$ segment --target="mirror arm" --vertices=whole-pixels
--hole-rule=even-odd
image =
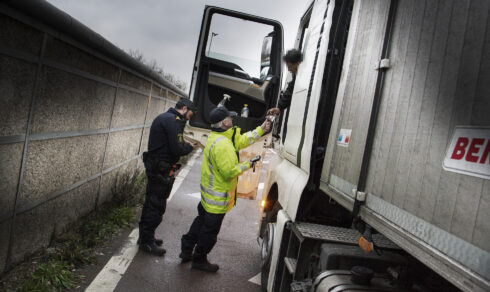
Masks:
[[[260,86],[264,83],[264,80],[262,80],[258,78],[254,77],[252,77],[251,80],[256,84]]]

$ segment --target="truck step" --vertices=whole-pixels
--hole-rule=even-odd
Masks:
[[[286,257],[285,256],[284,261],[286,266],[290,274],[294,275],[296,269],[297,261],[297,260],[292,258]]]
[[[307,238],[331,242],[341,243],[345,244],[358,245],[361,234],[355,229],[346,228],[324,225],[301,222],[296,222],[292,230],[296,229],[297,235]],[[374,234],[372,237],[375,246],[379,248],[390,249],[400,249],[397,245],[381,234]]]

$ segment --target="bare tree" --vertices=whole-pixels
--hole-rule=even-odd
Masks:
[[[128,54],[136,60],[140,62],[145,64],[146,62],[145,60],[142,52],[138,50],[131,50],[131,48],[128,52]]]
[[[150,68],[150,69],[158,74],[183,91],[187,89],[187,84],[179,78],[173,74],[171,73],[165,72],[165,70],[160,66],[156,60],[157,59],[150,59],[152,60],[148,61],[145,59],[143,54],[140,50],[136,49],[137,50],[133,50],[129,49],[128,54],[136,60],[144,64]]]

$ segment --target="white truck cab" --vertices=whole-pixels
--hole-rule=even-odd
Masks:
[[[274,148],[263,193],[264,206],[261,215],[259,235],[262,240],[262,289],[269,291],[490,291],[490,104],[489,100],[490,44],[489,1],[317,0],[311,2],[300,21],[295,47],[305,55],[298,71],[290,107],[282,113],[274,128]],[[206,7],[196,58],[190,95],[200,110],[188,129],[198,140],[207,138],[202,130],[209,127],[207,115],[225,93],[233,96],[227,107],[238,112],[247,103],[250,109],[249,118],[237,118],[236,124],[247,130],[261,124],[268,109],[277,104],[281,82],[282,28],[279,22],[215,7]],[[257,50],[241,50],[245,44],[256,44]]]

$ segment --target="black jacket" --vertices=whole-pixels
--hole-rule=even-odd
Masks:
[[[282,111],[290,106],[293,93],[296,75],[293,75],[292,79],[288,84],[287,88],[286,89],[281,95],[278,102],[278,108]]]
[[[174,108],[170,108],[168,111],[157,116],[152,123],[150,130],[148,146],[148,152],[157,159],[173,164],[177,162],[181,156],[189,154],[193,148],[190,144],[185,143],[183,139],[183,132],[185,124],[185,120],[181,114],[177,112]]]

